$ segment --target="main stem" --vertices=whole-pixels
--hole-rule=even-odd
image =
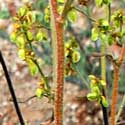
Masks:
[[[116,108],[118,93],[118,87],[119,73],[119,67],[115,66],[114,67],[114,81],[113,86],[114,84],[113,89],[113,90],[112,94],[113,92],[112,97],[112,101],[111,114],[111,125],[115,125],[115,118]]]
[[[115,120],[116,122],[115,117],[117,107],[116,104],[117,104],[118,92],[118,86],[119,74],[120,66],[121,66],[124,59],[125,53],[125,44],[123,44],[123,45],[119,59],[116,65],[116,63],[113,64],[114,68],[114,81],[113,86],[114,84],[113,89],[112,99],[111,114],[111,119],[110,123],[111,125],[115,125]]]
[[[62,125],[63,119],[63,92],[64,76],[64,50],[63,33],[63,25],[61,20],[61,16],[58,14],[57,9],[57,1],[55,0],[50,0],[51,14],[51,29],[53,49],[53,57],[54,63],[53,68],[54,76],[53,78],[55,86],[55,98],[54,111],[55,125]]]

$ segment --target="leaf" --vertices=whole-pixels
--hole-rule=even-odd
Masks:
[[[68,12],[68,20],[72,23],[76,21],[77,19],[77,11],[73,10],[72,10]]]
[[[75,63],[79,62],[80,58],[80,53],[76,51],[73,51],[72,55],[72,59],[73,63]]]
[[[88,100],[93,101],[97,99],[98,97],[97,93],[93,92],[91,94],[90,92],[87,96]]]
[[[109,104],[105,97],[104,96],[100,96],[102,97],[102,104],[104,107],[108,107],[109,105]]]
[[[18,51],[18,55],[23,61],[25,58],[25,50],[23,49],[19,49]]]
[[[37,88],[35,93],[38,98],[41,98],[43,96],[44,90],[39,88]]]
[[[27,34],[28,40],[31,40],[29,41],[33,40],[33,35],[31,31],[27,31]]]
[[[92,29],[92,34],[91,38],[94,42],[95,41],[98,39],[99,33],[98,35],[98,30],[95,28]]]

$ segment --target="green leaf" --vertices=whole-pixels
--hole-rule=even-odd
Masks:
[[[31,31],[27,31],[27,34],[28,40],[31,40],[29,41],[33,40],[33,35]]]
[[[18,51],[18,55],[23,61],[25,58],[25,50],[23,49],[19,49]]]
[[[100,96],[102,97],[102,101],[101,101],[103,106],[106,107],[110,106],[109,105],[109,104],[105,97],[104,96]]]
[[[102,6],[103,2],[103,0],[95,0],[97,6],[100,6],[98,7]]]
[[[39,98],[43,97],[44,90],[39,88],[37,88],[35,93],[38,98]]]
[[[95,28],[92,29],[92,34],[91,38],[94,42],[95,41],[98,39],[99,33],[98,35],[98,30]]]
[[[91,94],[90,92],[87,96],[88,100],[92,101],[97,100],[98,96],[97,93],[93,92]]]
[[[73,63],[75,63],[79,62],[80,58],[80,53],[77,51],[73,51],[72,55],[72,59]]]
[[[71,10],[70,12],[69,10],[68,16],[68,20],[72,23],[76,21],[77,19],[77,11],[73,10]]]

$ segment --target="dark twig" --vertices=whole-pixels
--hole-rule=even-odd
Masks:
[[[102,105],[104,104],[101,104],[102,109],[103,113],[104,125],[109,125],[108,117],[107,108]]]
[[[87,18],[93,22],[96,22],[96,20],[91,17],[85,12],[78,7],[74,7],[74,9],[86,16]]]
[[[37,97],[38,96],[34,95],[30,97],[25,100],[24,100],[17,98],[18,103],[25,103],[31,100],[32,99]],[[13,99],[9,99],[9,101],[13,101]]]
[[[2,55],[2,53],[0,50],[0,62],[4,71],[6,79],[8,84],[9,90],[13,99],[13,101],[15,108],[17,114],[21,125],[25,125],[25,123],[22,115],[17,101],[13,86],[8,72],[5,62]]]

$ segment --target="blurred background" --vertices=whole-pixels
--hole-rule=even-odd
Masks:
[[[96,76],[100,77],[101,72],[100,69],[100,58],[95,58],[90,55],[94,52],[100,52],[100,45],[99,41],[95,42],[91,41],[91,30],[93,26],[93,22],[87,16],[82,13],[78,12],[76,21],[72,23],[68,21],[65,27],[65,39],[74,37],[80,48],[81,57],[79,62],[76,65],[79,73],[65,78],[64,101],[64,125],[103,125],[103,117],[100,105],[95,102],[89,102],[86,98],[86,94],[89,92],[84,83],[89,84],[88,75],[93,74]],[[24,5],[29,0],[0,0],[0,50],[1,50],[5,60],[10,76],[12,80],[16,95],[19,100],[25,100],[34,95],[37,87],[37,83],[39,79],[39,75],[34,76],[30,75],[30,73],[27,64],[19,58],[17,53],[18,49],[17,49],[16,45],[11,42],[9,36],[13,29],[12,24],[12,17],[16,15],[18,8]],[[34,98],[24,103],[19,103],[24,119],[32,125],[49,124],[53,123],[46,123],[51,117],[53,105],[50,104],[46,98],[38,99],[39,98]],[[19,123],[12,101],[10,101],[11,96],[9,91],[2,67],[0,65],[0,125],[18,125]],[[37,55],[41,61],[41,66],[45,74],[48,75],[52,73],[52,49],[51,45],[50,30],[47,31],[48,37],[43,43],[42,41],[35,45],[34,45]],[[45,21],[45,10],[48,5],[49,0],[30,0],[33,4],[34,11],[38,14],[37,17],[38,21],[44,24],[45,27],[50,27],[50,23]],[[104,7],[100,8],[96,8],[94,0],[90,0],[88,3],[88,6],[81,6],[76,5],[90,17],[94,18],[95,20],[106,16]],[[111,100],[111,91],[113,80],[113,68],[110,62],[107,60],[107,92],[109,104]],[[118,107],[120,106],[123,95],[125,91],[125,67],[123,63],[121,70],[121,73],[119,83],[119,96]],[[125,2],[122,0],[115,0],[111,6],[113,12],[114,11],[120,8],[125,9]],[[119,54],[121,47],[113,45],[106,51],[109,52],[115,53]],[[121,121],[125,121],[125,116],[123,115],[125,112],[125,107],[120,118]],[[110,113],[110,107],[108,112]],[[50,84],[52,81],[50,79]]]

